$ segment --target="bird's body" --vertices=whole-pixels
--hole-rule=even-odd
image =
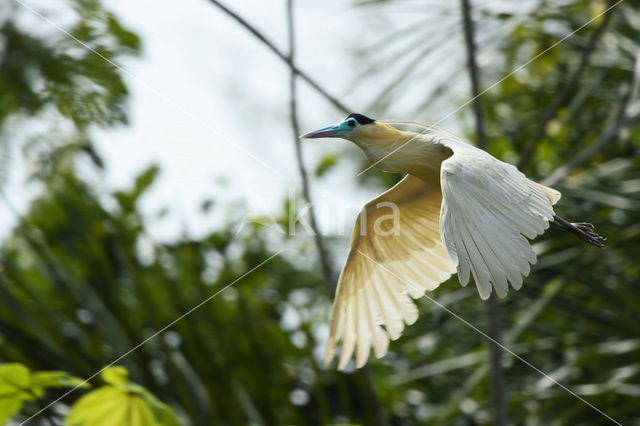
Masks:
[[[560,192],[529,180],[513,166],[453,137],[433,132],[416,133],[402,130],[357,114],[351,114],[343,123],[308,134],[303,137],[342,137],[350,140],[360,147],[371,162],[384,171],[407,174],[398,184],[365,205],[357,219],[348,256],[339,279],[333,307],[330,333],[325,362],[330,362],[339,339],[343,340],[338,369],[343,369],[355,351],[357,367],[366,364],[371,347],[378,358],[387,353],[389,341],[399,337],[405,324],[411,324],[417,320],[418,310],[411,299],[423,296],[425,291],[434,289],[457,271],[461,285],[466,285],[473,274],[480,297],[487,300],[494,288],[499,297],[505,297],[509,283],[517,290],[537,259],[527,239],[532,239],[543,232],[556,217],[552,207],[560,198]],[[588,229],[565,222],[565,227],[578,235],[582,232],[601,243]]]

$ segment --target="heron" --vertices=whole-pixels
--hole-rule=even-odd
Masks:
[[[344,370],[355,353],[355,368],[365,366],[372,348],[376,359],[387,353],[391,340],[399,339],[406,325],[412,325],[418,318],[418,310],[412,299],[420,298],[456,273],[462,286],[467,286],[472,274],[481,300],[489,299],[493,289],[500,298],[507,296],[509,285],[518,291],[538,258],[528,242],[544,232],[551,222],[601,249],[605,239],[594,232],[590,223],[572,223],[555,215],[553,207],[562,196],[559,191],[530,180],[514,166],[499,160],[488,153],[434,127],[399,121],[380,121],[352,112],[341,123],[304,134],[301,138],[342,138],[357,144],[372,164],[386,172],[406,174],[395,186],[365,204],[357,217],[347,258],[339,276],[331,314],[331,322],[324,362],[328,366],[334,357],[336,346],[342,340],[338,369]],[[390,223],[381,222],[391,206],[398,212],[393,232]],[[420,128],[419,132],[403,130],[408,125]]]

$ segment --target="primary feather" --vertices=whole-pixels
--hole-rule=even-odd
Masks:
[[[554,215],[552,205],[559,197],[559,192],[548,189],[552,197],[548,197],[542,186],[529,180],[513,166],[496,159],[484,151],[455,140],[442,140],[443,144],[452,149],[453,155],[441,163],[441,184],[443,200],[440,218],[440,230],[450,257],[457,259],[457,268],[461,283],[466,284],[469,269],[473,275],[481,298],[486,299],[490,296],[493,286],[500,297],[504,297],[508,289],[507,281],[517,290],[522,286],[522,276],[529,273],[529,264],[536,263],[536,257],[527,240],[523,236],[532,239],[546,230]]]

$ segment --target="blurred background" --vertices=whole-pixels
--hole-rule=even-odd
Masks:
[[[381,360],[371,360],[367,368],[340,373],[321,365],[334,287],[359,206],[401,178],[372,169],[356,177],[368,164],[356,147],[339,140],[296,141],[298,134],[336,123],[350,111],[378,118],[436,122],[475,144],[476,138],[463,14],[465,6],[473,19],[480,90],[491,88],[479,98],[490,153],[564,193],[555,213],[573,221],[590,221],[608,238],[606,250],[597,249],[553,228],[533,244],[540,260],[521,289],[500,300],[502,341],[511,350],[622,424],[640,424],[640,6],[628,1],[581,0],[465,1],[406,0],[250,1],[185,0],[180,2],[73,0],[5,0],[0,7],[0,363],[19,362],[34,370],[61,370],[85,379],[238,278],[238,282],[117,363],[129,369],[131,378],[171,407],[183,425],[274,425],[278,424],[449,425],[499,424],[491,410],[489,347],[487,339],[427,299],[417,300],[421,315]],[[506,380],[502,391],[510,424],[611,424],[611,420],[506,352],[501,360]],[[455,275],[430,296],[483,331],[488,329],[487,308],[472,286],[461,288]],[[60,424],[68,407],[86,391],[77,390],[29,421],[34,424]],[[53,389],[38,403],[28,403],[14,421],[21,422],[64,393]],[[314,222],[305,204],[311,198],[319,238],[308,231]]]

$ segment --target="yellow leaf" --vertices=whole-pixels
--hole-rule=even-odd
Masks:
[[[117,424],[125,419],[128,403],[128,395],[124,390],[111,386],[105,386],[89,393],[80,398],[72,407],[65,421],[65,425],[70,426],[86,426],[106,424]]]
[[[60,371],[44,371],[31,374],[31,382],[32,386],[49,387],[74,387],[78,386],[84,388],[89,388],[90,384],[82,379],[77,377],[71,376],[68,373]]]
[[[35,397],[42,393],[42,389],[32,389],[30,381],[30,373],[28,368],[21,364],[17,363],[9,363],[0,365],[0,424],[5,424],[6,421],[20,411],[24,402],[35,399]]]
[[[121,366],[113,366],[111,367],[107,367],[101,374],[101,378],[107,383],[115,386],[124,384],[129,382],[128,373],[127,369]]]

